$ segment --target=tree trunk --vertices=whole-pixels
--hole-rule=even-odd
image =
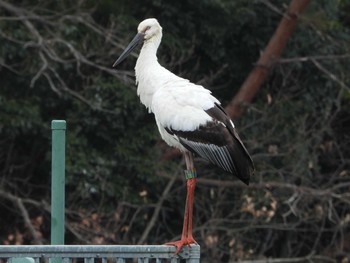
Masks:
[[[267,77],[276,61],[278,60],[290,37],[295,30],[298,16],[306,7],[309,3],[310,0],[292,0],[287,11],[284,15],[272,38],[270,40],[265,50],[262,54],[255,66],[243,84],[238,92],[225,109],[230,117],[233,119],[237,119],[243,111],[245,105],[249,104],[251,102],[261,85]]]

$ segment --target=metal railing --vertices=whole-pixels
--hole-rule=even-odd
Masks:
[[[191,245],[191,247],[184,247],[178,255],[174,255],[176,249],[174,246],[156,245],[32,245],[23,245],[17,246],[7,245],[5,246],[0,246],[0,261],[9,263],[32,262],[36,263],[47,262],[49,261],[46,259],[55,259],[56,263],[58,258],[63,263],[82,262],[83,259],[85,263],[127,263],[131,262],[144,263],[165,263],[163,262],[178,263],[182,262],[191,263],[200,263],[200,245]]]

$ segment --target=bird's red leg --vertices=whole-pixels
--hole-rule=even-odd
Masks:
[[[188,204],[188,214],[189,212],[188,221],[188,227],[187,240],[188,244],[198,243],[194,240],[192,233],[192,224],[193,212],[194,198],[194,194],[197,178],[187,179],[188,184],[190,184],[190,194]]]
[[[186,200],[184,217],[182,234],[181,237],[181,239],[177,241],[165,243],[165,245],[172,245],[177,247],[175,254],[178,254],[182,248],[184,246],[188,244],[187,240],[188,234],[188,227],[189,209],[189,198],[190,200],[188,188],[187,186],[187,195]]]
[[[185,152],[185,158],[187,170],[185,170],[185,175],[187,182],[187,192],[185,209],[183,227],[182,233],[181,240],[173,242],[166,243],[165,245],[173,245],[177,247],[175,254],[179,253],[183,246],[192,244],[197,242],[193,239],[192,231],[192,219],[193,209],[194,197],[194,193],[196,182],[196,176],[197,178],[196,172],[194,168],[192,156],[191,152]]]
[[[193,213],[194,201],[194,194],[197,180],[197,176],[195,168],[194,169],[193,157],[191,152],[186,152],[185,155],[186,166],[187,170],[185,174],[185,176],[187,180],[187,186],[188,198],[187,203],[188,215],[188,219],[187,240],[187,244],[189,245],[197,242],[194,240],[192,232]]]

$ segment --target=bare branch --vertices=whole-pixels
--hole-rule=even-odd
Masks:
[[[282,16],[286,16],[286,14],[275,5],[268,0],[258,0],[264,4],[273,11]]]
[[[42,207],[43,205],[33,200],[27,199],[23,199],[15,196],[1,189],[0,190],[0,197],[1,197],[10,201],[16,204],[20,211],[25,224],[28,228],[33,238],[35,244],[42,244],[42,242],[38,236],[37,235],[36,231],[31,222],[30,219],[28,212],[23,203],[23,202],[37,206]]]
[[[164,201],[167,197],[175,181],[178,176],[174,175],[169,181],[157,203],[153,214],[152,217],[149,222],[137,244],[143,244],[147,238],[150,232],[154,226],[158,217],[160,211],[162,207]]]
[[[51,89],[57,94],[60,96],[61,96],[61,92],[58,89],[54,83],[54,82],[51,77],[48,73],[44,72],[43,74],[47,80],[49,84]]]
[[[31,223],[28,212],[23,203],[21,198],[17,198],[16,202],[18,207],[20,210],[24,221],[27,226],[28,227],[31,234],[33,238],[34,242],[34,244],[43,244],[37,235],[36,231]]]
[[[45,57],[42,52],[39,52],[39,55],[42,61],[43,61],[43,65],[42,66],[40,69],[32,79],[30,83],[30,86],[31,88],[34,87],[36,81],[40,78],[43,73],[48,67],[48,63]]]
[[[327,75],[328,77],[339,84],[342,88],[348,90],[346,91],[350,92],[350,87],[349,87],[335,75],[326,69],[315,59],[311,59],[311,60],[317,68]]]
[[[350,54],[344,54],[342,55],[326,55],[302,57],[288,58],[280,58],[277,62],[281,64],[286,63],[305,62],[316,60],[335,60],[346,59],[350,58]]]
[[[4,1],[0,0],[0,6],[1,6],[6,9],[10,12],[18,16],[16,17],[21,17],[21,20],[30,31],[37,39],[38,40],[38,44],[41,45],[43,41],[43,39],[42,37],[31,22],[25,17],[24,12],[25,12],[24,10],[19,8]]]

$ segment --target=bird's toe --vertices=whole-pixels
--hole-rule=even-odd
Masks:
[[[191,247],[191,244],[197,244],[197,242],[192,238],[194,237],[190,237],[190,238],[183,239],[176,241],[172,242],[168,242],[163,245],[172,246],[176,246],[176,252],[173,254],[176,255],[180,252],[183,247],[189,245],[187,246]]]

